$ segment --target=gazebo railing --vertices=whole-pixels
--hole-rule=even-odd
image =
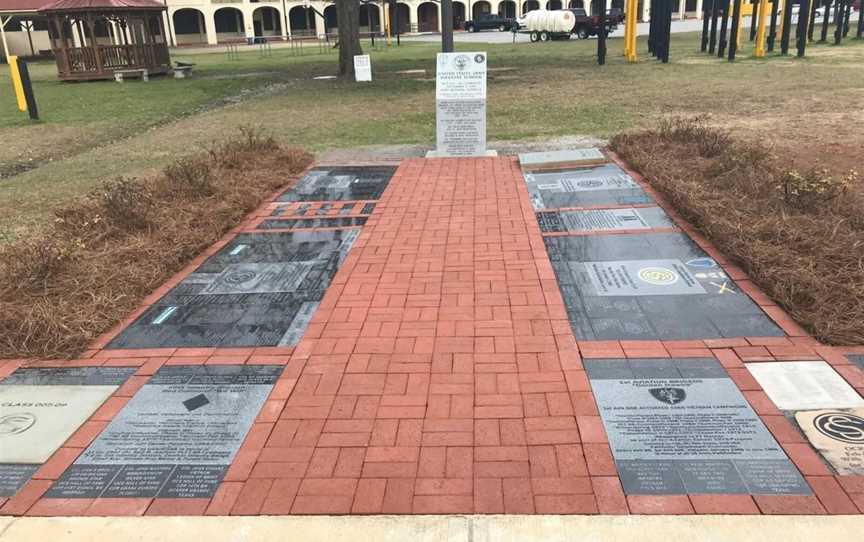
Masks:
[[[72,76],[77,74],[104,73],[113,70],[155,67],[170,67],[170,59],[167,47],[163,44],[148,44],[140,45],[133,44],[129,45],[100,45],[96,47],[58,49],[54,50],[60,69],[61,75]]]

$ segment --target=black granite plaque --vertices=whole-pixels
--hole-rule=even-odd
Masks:
[[[160,369],[120,412],[103,432],[49,490],[46,496],[64,498],[135,497],[198,498],[213,495],[281,372],[282,366],[167,366]]]
[[[546,236],[544,241],[559,284],[574,334],[581,340],[659,339],[664,340],[759,336],[783,336],[783,332],[723,271],[712,259],[683,233],[646,233],[602,236]]]
[[[624,208],[587,210],[579,210],[548,212],[537,212],[537,218],[542,232],[585,232],[627,230],[648,230],[652,228],[667,228],[675,226],[662,209],[658,207],[652,207],[634,208]]]
[[[358,228],[326,230],[240,234],[158,301],[110,343],[109,348],[191,347],[226,346],[292,346],[296,344],[359,232]]]
[[[367,219],[364,217],[328,217],[324,218],[292,219],[268,219],[263,221],[258,225],[258,229],[300,229],[323,228],[341,228],[364,225]]]
[[[349,167],[317,168],[312,170],[293,187],[280,196],[279,201],[323,201],[346,200],[377,200],[381,196],[397,168],[388,166],[371,166],[369,167]]]
[[[20,368],[1,381],[0,385],[32,385],[36,386],[79,385],[110,386],[118,386],[123,384],[129,376],[135,373],[136,369],[128,367],[59,367],[55,368]]]
[[[811,494],[808,485],[719,363],[712,358],[686,359],[633,359],[583,360],[587,371],[624,489],[627,494]]]
[[[7,464],[0,464],[0,497],[9,497],[14,495],[30,478],[40,466],[36,464]]]
[[[633,179],[617,165],[607,164],[601,166],[573,169],[562,169],[530,173],[525,173],[524,177],[534,209],[555,209],[559,208],[610,205],[627,205],[653,203],[651,199]]]

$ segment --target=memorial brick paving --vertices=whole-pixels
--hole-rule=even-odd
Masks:
[[[497,158],[404,160],[385,186],[352,192],[343,177],[299,183],[292,194],[308,194],[309,202],[276,196],[147,299],[138,311],[76,360],[6,360],[0,366],[0,442],[26,435],[39,425],[6,410],[23,400],[2,393],[47,378],[44,369],[120,371],[125,378],[66,426],[71,436],[37,462],[10,456],[9,463],[31,465],[0,501],[0,513],[8,515],[197,515],[489,513],[614,514],[864,514],[864,472],[859,472],[855,398],[864,393],[863,349],[826,347],[812,339],[682,219],[637,175],[611,163],[600,167],[633,180],[622,189],[639,195],[639,202],[597,197],[602,190],[576,190],[561,198],[545,187],[538,194],[514,157]],[[165,309],[159,303],[191,284],[220,295],[256,296],[278,292],[231,293],[246,282],[197,276],[223,273],[226,266],[310,261],[283,257],[302,234],[304,250],[339,260],[294,345],[113,347],[143,316],[159,319]],[[726,334],[633,340],[628,334],[599,341],[580,336],[567,302],[568,289],[551,247],[573,243],[579,257],[570,262],[616,262],[645,280],[653,295],[671,285],[675,296],[692,300],[707,264],[765,323]],[[536,180],[544,163],[574,171],[568,160],[596,167],[603,153],[587,151],[522,157]],[[615,252],[615,240],[635,248],[641,234],[644,245],[657,248],[649,266],[629,252],[606,259],[582,257],[600,249]],[[791,390],[823,398],[818,410],[782,410],[776,403]],[[759,373],[783,371],[777,362],[818,362],[820,368],[782,381]],[[292,220],[361,216],[367,222],[335,227]],[[286,300],[300,294],[288,278],[255,283],[277,285]],[[281,336],[295,316],[281,307]],[[247,250],[262,257],[250,262],[229,260]],[[611,287],[632,290],[642,284],[612,280]],[[663,253],[664,246],[685,247],[689,255]],[[284,218],[284,228],[268,229],[261,223]],[[692,309],[678,320],[687,325],[700,315]],[[340,241],[352,230],[358,234],[350,245]],[[635,215],[649,227],[631,227]]]

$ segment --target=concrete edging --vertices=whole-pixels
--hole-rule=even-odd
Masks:
[[[554,542],[611,541],[668,542],[672,540],[749,542],[781,537],[784,542],[845,539],[864,528],[864,519],[860,516],[529,516],[522,515],[469,516],[360,516],[165,517],[27,518],[0,518],[0,542],[24,542],[49,540],[53,542],[107,540],[157,540],[164,542],[199,540],[210,542],[250,542],[291,539],[306,542],[355,542],[359,540],[373,540],[377,542],[429,542],[436,541],[495,542],[520,541]]]

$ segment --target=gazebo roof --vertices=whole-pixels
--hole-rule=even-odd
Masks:
[[[0,13],[21,14],[29,13],[38,11],[48,0],[0,0]]]
[[[94,11],[129,11],[152,10],[162,10],[167,9],[165,4],[157,0],[55,0],[53,3],[48,0],[41,0],[44,4],[39,9],[40,12],[71,12]]]

